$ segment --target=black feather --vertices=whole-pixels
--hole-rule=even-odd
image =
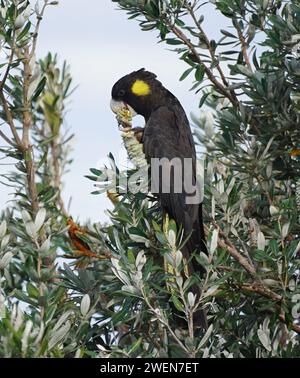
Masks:
[[[151,174],[152,186],[156,184],[157,194],[162,208],[176,223],[178,227],[182,227],[184,231],[184,238],[189,239],[182,250],[185,260],[189,261],[188,266],[189,275],[197,272],[200,276],[203,272],[203,267],[194,259],[190,260],[193,253],[207,252],[205,244],[205,239],[202,215],[202,203],[190,204],[186,202],[190,196],[183,182],[186,171],[183,160],[189,158],[191,165],[191,176],[192,184],[196,186],[196,156],[195,147],[188,119],[178,99],[170,92],[156,79],[156,75],[143,69],[133,72],[119,80],[114,86],[112,92],[112,97],[117,100],[117,94],[120,89],[124,89],[127,93],[122,100],[129,104],[137,113],[144,116],[146,123],[142,140],[145,154],[150,163],[151,158],[166,158],[170,161],[175,157],[182,167],[182,193],[177,192],[174,183],[174,169],[168,160],[163,163],[163,168],[170,176],[170,191],[166,193],[161,189],[164,178],[160,172],[156,177]],[[151,94],[143,96],[136,96],[129,90],[136,79],[145,81],[150,85]],[[203,327],[207,326],[205,311],[199,310],[195,315],[195,324]],[[194,284],[190,289],[199,297],[201,290],[198,284]]]

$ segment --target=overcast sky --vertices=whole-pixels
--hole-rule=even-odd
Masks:
[[[58,6],[49,7],[42,23],[37,52],[38,57],[43,57],[49,52],[57,52],[61,63],[65,58],[70,65],[75,84],[80,85],[73,94],[66,120],[67,124],[75,134],[73,155],[74,162],[69,173],[64,177],[65,185],[63,196],[67,202],[72,196],[71,214],[82,221],[89,218],[93,221],[106,220],[105,209],[110,208],[110,204],[105,195],[96,196],[89,194],[93,189],[93,183],[84,177],[91,167],[96,167],[106,160],[108,153],[112,152],[116,157],[124,151],[120,134],[114,116],[109,108],[111,87],[122,76],[134,70],[144,67],[149,70],[155,72],[164,85],[179,98],[187,113],[196,112],[199,99],[189,89],[192,84],[192,79],[180,82],[178,80],[183,71],[187,68],[186,64],[179,60],[174,52],[168,51],[165,44],[157,43],[156,32],[141,32],[136,21],[127,19],[126,12],[117,10],[116,4],[108,0],[61,0]],[[205,25],[210,36],[215,37],[215,32],[226,25],[221,25],[222,20],[216,13],[203,8],[207,19]],[[2,208],[9,198],[7,190],[0,187],[0,207]],[[139,125],[143,126],[142,118]]]

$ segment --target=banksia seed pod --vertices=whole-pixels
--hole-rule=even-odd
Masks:
[[[143,145],[137,140],[135,136],[134,131],[130,130],[122,133],[122,138],[129,157],[132,162],[135,166],[135,167],[139,169],[142,168],[146,168],[148,164],[147,163],[145,155],[143,151]]]

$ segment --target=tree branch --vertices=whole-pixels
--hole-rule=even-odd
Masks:
[[[239,24],[236,24],[234,25],[237,31],[238,35],[241,45],[241,49],[244,59],[245,62],[248,68],[251,72],[253,72],[251,62],[248,53],[248,45],[243,35],[241,30],[238,25]]]
[[[153,307],[149,301],[145,292],[143,288],[141,288],[141,292],[146,303],[151,312],[157,317],[160,323],[161,323],[167,328],[174,339],[178,344],[187,354],[188,355],[190,355],[190,352],[182,342],[177,336],[170,326],[168,322],[163,316],[161,316],[160,312],[158,313],[154,307],[153,309]]]
[[[238,102],[236,98],[232,96],[232,95],[228,89],[216,79],[211,69],[205,65],[192,42],[188,39],[184,33],[173,24],[166,20],[165,22],[170,30],[188,47],[197,62],[204,67],[205,72],[210,81],[214,84],[217,90],[227,98],[229,99],[232,104],[236,107],[238,104]]]
[[[32,125],[31,109],[31,105],[30,100],[28,97],[28,93],[30,82],[31,77],[31,73],[29,57],[29,49],[25,48],[23,63],[24,71],[23,98],[23,129],[22,142],[24,150],[24,157],[27,174],[28,189],[30,197],[33,216],[35,216],[39,210],[38,197],[35,179],[35,166],[33,156],[32,146],[30,144],[30,129]]]
[[[283,297],[269,289],[264,286],[262,286],[255,284],[242,284],[244,285],[239,285],[239,288],[248,292],[251,292],[259,294],[274,301],[279,303],[283,302]],[[290,323],[286,320],[284,312],[279,315],[279,317],[280,321],[289,327],[295,332],[299,334],[300,334],[300,326],[294,323]],[[281,309],[279,306],[275,306],[280,310]]]
[[[13,45],[11,51],[11,52],[8,63],[7,62],[7,67],[4,74],[2,79],[0,83],[0,91],[2,91],[4,87],[6,81],[10,70],[13,59],[14,54],[14,50]],[[13,36],[13,41],[14,39],[14,34]]]
[[[224,240],[218,240],[218,246],[221,248],[226,249],[230,254],[254,279],[254,283],[250,284],[246,284],[238,285],[239,289],[255,293],[272,300],[280,305],[285,299],[280,295],[266,287],[261,280],[257,276],[255,268],[242,256],[232,244],[229,240],[224,232],[218,226],[215,221],[212,221],[214,227],[218,229],[220,234]],[[284,313],[279,315],[280,320],[288,326],[294,331],[300,335],[300,326],[293,323],[288,323],[285,319]],[[221,266],[220,268],[224,270],[235,271],[229,268]],[[209,231],[208,226],[205,226],[205,231],[207,235]]]
[[[219,231],[219,235],[225,240],[223,240],[219,238],[218,241],[218,246],[223,249],[226,249],[233,258],[255,279],[257,279],[257,273],[255,267],[240,253],[230,241],[227,236],[220,228],[217,223],[213,220],[211,220],[214,227]],[[205,231],[207,235],[209,233],[209,229],[206,225],[205,227]]]
[[[36,48],[37,43],[37,39],[41,22],[43,18],[45,10],[49,3],[48,0],[44,0],[44,4],[39,14],[37,14],[37,21],[35,29],[33,34],[32,47],[29,55],[29,59],[30,59],[34,56]]]
[[[267,288],[260,283],[256,283],[258,282],[251,284],[247,284],[239,285],[239,288],[246,291],[260,294],[260,295],[270,299],[276,302],[281,302],[283,301],[283,297],[280,295]]]
[[[291,329],[295,332],[300,335],[300,326],[294,323],[288,323],[285,318],[285,314],[283,314],[279,315],[279,317],[280,321],[287,325],[288,327],[289,325]]]
[[[3,90],[0,90],[0,99],[2,103],[5,116],[6,116],[6,121],[9,126],[12,133],[15,141],[17,145],[20,150],[23,150],[23,144],[19,136],[16,128],[14,122],[11,112],[6,99],[4,95]]]
[[[207,46],[211,57],[213,61],[216,59],[215,55],[211,47],[210,41],[209,40],[207,36],[197,18],[194,12],[193,8],[187,5],[186,8],[190,14],[195,24],[200,32],[202,37],[203,37],[205,42]],[[217,62],[216,65],[216,67],[219,73],[221,78],[224,85],[224,86],[228,87],[229,84],[220,66],[219,62]],[[235,97],[235,95],[236,94],[232,93],[232,96]]]

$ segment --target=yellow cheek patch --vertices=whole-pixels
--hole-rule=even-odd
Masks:
[[[133,93],[138,96],[145,96],[147,95],[151,92],[150,87],[147,83],[141,80],[136,80],[132,86],[131,89],[132,93]]]

